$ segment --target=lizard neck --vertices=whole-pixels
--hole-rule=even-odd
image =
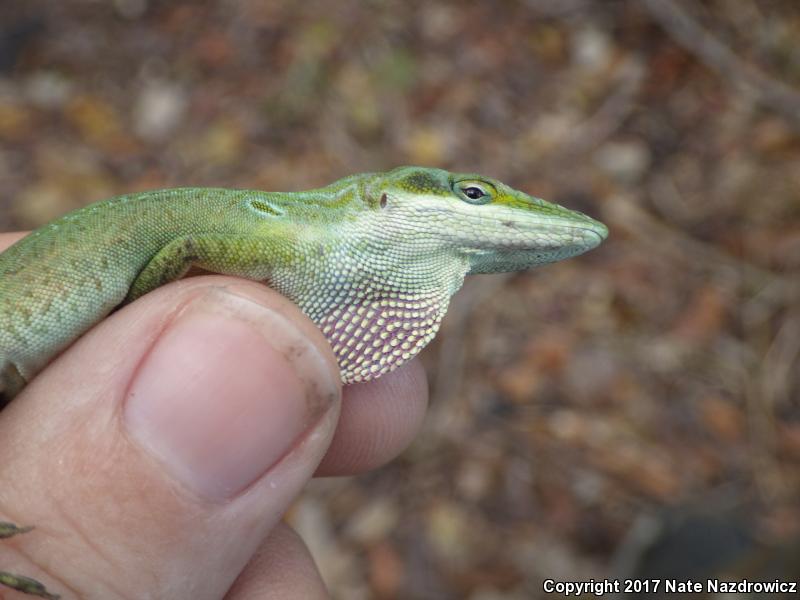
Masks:
[[[273,272],[269,284],[294,301],[318,326],[331,344],[345,383],[365,381],[378,377],[411,359],[434,337],[446,312],[450,298],[461,286],[469,267],[468,262],[443,251],[433,254],[409,252],[406,246],[398,242],[389,244],[376,228],[374,236],[328,236],[322,241],[308,243],[301,270],[297,266]],[[321,267],[314,267],[317,260]]]

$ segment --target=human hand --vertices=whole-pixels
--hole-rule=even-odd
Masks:
[[[40,579],[64,598],[314,599],[328,597],[323,583],[301,539],[279,520],[312,475],[347,475],[378,467],[400,453],[418,430],[427,402],[427,386],[417,360],[373,382],[345,387],[343,401],[336,362],[324,337],[293,304],[265,286],[233,278],[202,275],[164,286],[118,311],[90,331],[37,376],[0,416],[0,521],[37,525],[36,531],[0,542],[0,569]],[[0,250],[14,241],[14,235],[0,236]]]

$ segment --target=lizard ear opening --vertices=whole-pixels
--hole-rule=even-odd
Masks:
[[[388,197],[386,193],[385,192],[381,194],[381,195],[379,203],[380,208],[386,208],[386,207],[388,203]]]

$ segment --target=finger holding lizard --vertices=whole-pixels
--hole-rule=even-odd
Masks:
[[[0,255],[0,396],[7,402],[20,395],[7,420],[20,419],[6,436],[17,459],[44,448],[63,465],[70,465],[69,431],[79,430],[81,443],[98,445],[86,471],[118,486],[98,489],[116,511],[137,488],[129,489],[106,467],[122,446],[106,441],[124,422],[131,439],[171,466],[170,475],[202,498],[238,498],[267,467],[253,468],[253,461],[229,458],[219,440],[257,440],[248,449],[275,466],[295,455],[286,449],[307,447],[298,441],[316,422],[317,434],[304,437],[311,448],[304,469],[286,468],[294,484],[276,487],[291,497],[316,467],[335,428],[339,391],[308,374],[315,346],[344,384],[370,382],[385,377],[420,381],[419,368],[407,366],[436,334],[452,297],[469,274],[519,271],[576,256],[597,247],[609,233],[603,224],[583,214],[527,194],[490,177],[408,165],[384,172],[351,175],[322,188],[298,192],[189,188],[133,193],[86,206],[47,224]],[[381,463],[408,440],[409,435],[382,438],[383,454],[368,446],[348,450],[349,431],[341,427],[329,459],[320,466],[320,473],[352,472]],[[265,282],[277,292],[265,311],[245,292],[246,284],[212,286],[203,294],[194,288],[217,280],[167,285],[183,301],[154,310],[167,292],[160,288],[184,276],[193,268]],[[380,409],[356,400],[344,420],[362,431]],[[414,431],[425,399],[410,408],[398,409],[388,421],[405,423],[394,431]],[[173,376],[143,377],[165,347]],[[236,356],[238,375],[212,383],[206,379]],[[253,534],[264,530],[250,527],[233,551],[253,553]],[[277,345],[269,351],[236,336],[245,332]],[[239,420],[217,428],[216,411],[238,415]],[[174,345],[175,333],[189,322],[189,343]],[[222,389],[238,401],[221,403],[197,400],[221,395]],[[39,488],[46,489],[57,472],[38,478]],[[159,510],[177,495],[156,496]],[[272,400],[252,403],[254,390]],[[299,308],[309,319],[287,318]],[[50,401],[38,404],[29,399],[42,394]],[[52,420],[68,423],[54,429],[45,426]],[[10,474],[37,479],[24,469]],[[91,354],[84,348],[105,339]],[[187,505],[174,510],[187,519]],[[259,435],[239,435],[257,426]],[[109,531],[110,545],[122,541]],[[281,419],[269,418],[276,406]],[[309,364],[292,371],[297,361]],[[369,385],[359,393],[370,397]]]
[[[255,586],[264,597],[325,598],[325,588],[299,538],[278,522],[286,507],[313,474],[332,439],[340,410],[338,370],[328,344],[315,326],[288,301],[262,285],[211,275],[168,285],[113,314],[55,360],[0,415],[0,479],[6,482],[0,496],[3,521],[35,520],[38,530],[0,545],[3,569],[36,577],[65,597],[135,598],[152,597],[195,598],[246,597]],[[414,362],[380,380],[346,388],[343,431],[326,457],[322,472],[343,475],[376,466],[398,452],[412,437],[425,409],[426,391],[419,366]],[[16,507],[25,508],[23,520]]]

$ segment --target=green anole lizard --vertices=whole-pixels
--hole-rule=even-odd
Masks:
[[[116,197],[78,209],[29,234],[0,255],[0,408],[59,353],[117,307],[186,274],[191,267],[263,281],[295,302],[318,326],[331,344],[345,384],[378,378],[414,357],[435,335],[450,300],[468,274],[517,271],[581,254],[599,245],[608,236],[606,226],[590,217],[517,191],[494,179],[424,167],[401,167],[387,172],[352,175],[321,189],[286,193],[240,190],[189,188],[146,192]],[[0,571],[0,584],[46,598],[57,597],[33,580]],[[6,537],[27,530],[0,522],[0,533]]]

